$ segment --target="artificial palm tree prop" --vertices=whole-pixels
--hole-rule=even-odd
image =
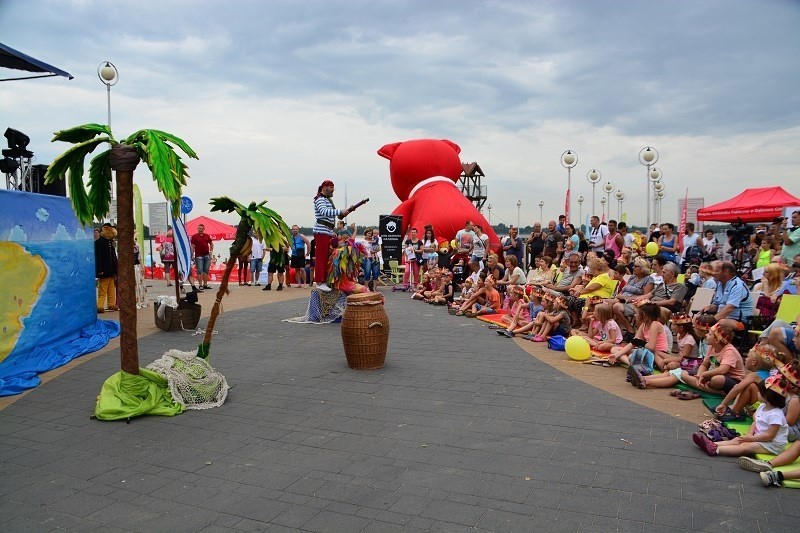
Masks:
[[[249,253],[252,245],[250,234],[252,229],[257,238],[273,250],[280,248],[285,250],[288,246],[290,229],[277,212],[265,207],[266,201],[259,203],[251,202],[247,207],[227,197],[211,198],[212,212],[217,211],[230,213],[235,211],[240,217],[235,239],[230,248],[229,259],[224,272],[209,319],[203,342],[199,345],[197,355],[202,358],[208,358],[214,326],[220,309],[222,297],[229,293],[228,284],[230,275],[236,263],[236,258]]]
[[[97,124],[87,124],[56,132],[52,141],[65,141],[75,145],[56,158],[47,170],[45,182],[50,183],[68,177],[69,196],[78,219],[85,225],[108,215],[111,198],[112,170],[116,172],[117,181],[118,233],[118,269],[121,335],[120,344],[122,373],[140,375],[138,354],[133,246],[134,223],[133,206],[133,172],[140,160],[147,164],[159,189],[171,204],[173,216],[178,216],[181,191],[188,177],[187,168],[173,147],[177,147],[191,158],[199,159],[193,149],[181,139],[169,133],[157,130],[140,130],[121,141],[117,141],[108,126]],[[90,162],[87,186],[83,181],[85,157],[103,143],[111,144],[111,148],[95,156]]]

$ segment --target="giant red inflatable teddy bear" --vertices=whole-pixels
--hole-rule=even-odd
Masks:
[[[483,216],[455,185],[463,171],[459,155],[461,150],[458,145],[448,140],[420,139],[384,145],[377,153],[390,161],[390,174],[392,186],[401,203],[391,214],[403,216],[403,235],[407,234],[409,228],[414,227],[418,229],[419,237],[423,237],[424,225],[431,224],[438,242],[451,241],[459,230],[463,229],[467,220],[480,225],[489,237],[490,247],[496,251],[500,248],[499,239]]]

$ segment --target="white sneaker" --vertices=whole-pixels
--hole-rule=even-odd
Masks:
[[[773,471],[766,471],[759,474],[763,485],[766,487],[773,486],[782,487],[781,482],[777,472]]]
[[[322,291],[325,292],[331,292],[329,291],[333,290],[324,283],[322,283],[317,285],[317,289]]]
[[[738,463],[739,467],[745,470],[753,472],[765,472],[773,470],[771,466],[767,461],[758,460],[745,456],[743,456],[738,459]]]

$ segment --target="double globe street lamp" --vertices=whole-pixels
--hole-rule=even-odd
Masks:
[[[570,222],[571,218],[571,169],[577,165],[578,159],[577,155],[574,151],[568,150],[563,152],[561,158],[561,164],[568,170],[568,186],[567,191],[566,214],[566,222]]]
[[[602,176],[599,170],[593,169],[587,173],[587,179],[592,185],[592,216],[596,214],[595,191],[595,187],[597,183],[601,180]]]
[[[657,181],[652,178],[651,171],[651,167],[658,161],[659,155],[655,148],[648,146],[639,151],[639,162],[647,167],[646,180],[646,194],[647,216],[646,224],[649,229],[651,221],[650,206],[650,181]]]

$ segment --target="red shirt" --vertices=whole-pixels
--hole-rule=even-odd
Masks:
[[[194,253],[195,257],[199,257],[208,256],[210,253],[210,248],[212,241],[209,235],[204,233],[202,234],[198,233],[191,237],[191,243],[194,249]]]

